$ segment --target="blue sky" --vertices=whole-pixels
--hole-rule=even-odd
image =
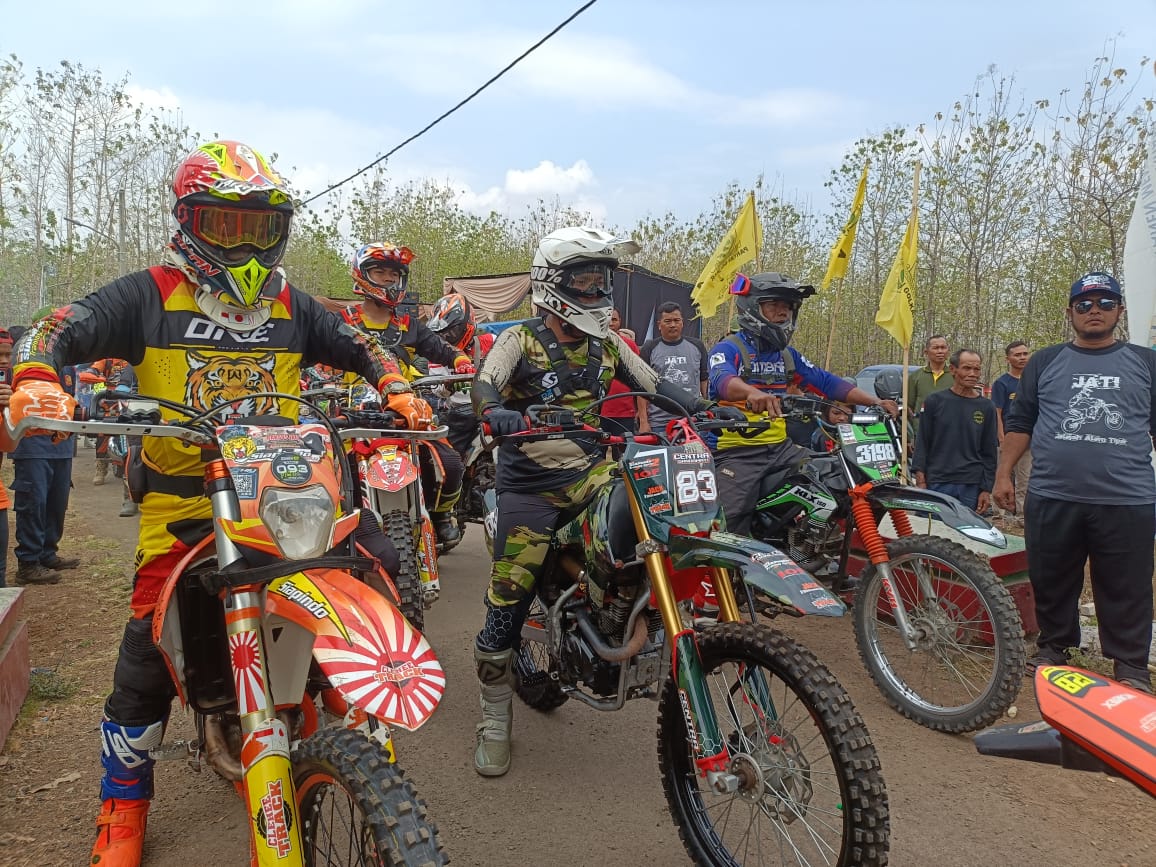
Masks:
[[[775,188],[824,212],[829,206],[823,183],[854,140],[896,124],[915,125],[950,107],[991,64],[1014,76],[1024,96],[1055,98],[1063,88],[1079,89],[1093,60],[1114,37],[1116,63],[1141,77],[1140,93],[1156,94],[1156,77],[1137,69],[1142,55],[1156,56],[1156,0],[952,2],[714,2],[602,0],[482,95],[391,159],[390,168],[396,178],[430,177],[449,182],[469,209],[520,214],[526,203],[555,196],[619,226],[649,213],[694,218],[733,179],[747,185],[762,171]],[[29,72],[68,58],[115,78],[127,72],[134,95],[151,104],[179,108],[187,125],[203,134],[234,138],[279,155],[278,166],[298,187],[317,191],[383,153],[454,104],[581,5],[580,0],[465,2],[461,0],[330,0],[64,3],[0,1],[0,54],[16,53]]]

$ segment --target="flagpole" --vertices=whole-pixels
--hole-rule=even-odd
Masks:
[[[902,388],[901,441],[902,459],[900,463],[904,483],[910,483],[908,471],[908,425],[907,421],[908,381],[908,372],[910,361],[910,338],[903,348]],[[921,168],[921,162],[915,162],[912,207],[912,219],[916,219],[918,212],[919,191]],[[917,237],[915,241],[916,247],[918,242]]]
[[[831,366],[832,351],[840,305],[842,287],[844,278],[839,278],[836,288],[828,340],[823,368],[829,371]]]

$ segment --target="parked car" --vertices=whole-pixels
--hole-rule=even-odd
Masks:
[[[854,378],[858,388],[869,394],[875,394],[874,383],[878,374],[888,370],[902,371],[903,367],[901,364],[878,364],[865,367],[856,374]],[[920,365],[909,365],[908,370],[909,374],[920,369]]]

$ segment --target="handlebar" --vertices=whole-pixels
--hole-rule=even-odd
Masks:
[[[455,384],[465,382],[471,382],[474,378],[475,374],[458,374],[440,374],[428,375],[416,378],[410,381],[410,385],[415,391],[424,388],[432,388],[444,385]]]

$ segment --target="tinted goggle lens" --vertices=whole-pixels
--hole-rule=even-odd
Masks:
[[[609,297],[612,293],[612,283],[609,268],[601,265],[593,265],[571,270],[567,276],[564,285],[577,296],[587,298],[594,298]]]
[[[200,238],[221,249],[232,249],[248,245],[264,251],[276,247],[285,238],[288,227],[288,216],[278,211],[270,211],[226,208],[217,206],[199,206],[194,209],[193,231]]]

